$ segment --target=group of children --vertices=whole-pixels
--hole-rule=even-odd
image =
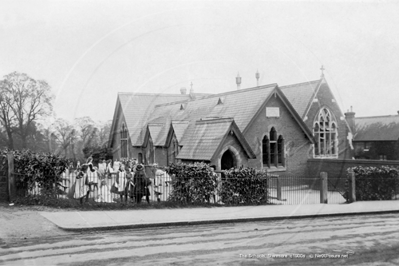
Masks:
[[[89,157],[84,165],[78,165],[76,170],[77,172],[76,179],[74,185],[73,198],[79,199],[82,204],[84,199],[88,200],[90,192],[93,192],[95,201],[100,202],[106,202],[110,203],[114,202],[115,194],[120,196],[120,201],[128,202],[128,198],[129,198],[139,204],[145,195],[147,203],[150,203],[150,191],[149,187],[152,183],[150,179],[146,176],[144,166],[136,162],[135,160],[124,163],[115,161],[113,165],[111,160],[106,161],[104,160],[98,164],[98,167],[93,166],[92,157]]]

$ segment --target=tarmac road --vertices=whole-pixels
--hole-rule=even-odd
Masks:
[[[168,227],[80,233],[57,234],[53,236],[35,237],[27,239],[8,239],[0,251],[0,264],[7,265],[144,265],[191,265],[244,265],[248,264],[271,265],[365,265],[399,265],[399,214],[391,214],[367,215],[332,217],[239,223]],[[283,256],[290,256],[290,258],[280,258]]]

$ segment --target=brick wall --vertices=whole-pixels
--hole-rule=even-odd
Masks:
[[[217,169],[221,169],[221,160],[223,155],[226,151],[226,148],[229,148],[232,153],[234,154],[236,161],[236,167],[238,167],[242,166],[247,167],[248,165],[248,157],[245,152],[241,145],[240,145],[238,140],[236,137],[229,134],[222,145],[221,146],[223,147],[210,163],[212,165],[216,165]]]
[[[280,107],[280,116],[277,118],[267,118],[265,109],[264,107],[247,130],[244,135],[256,155],[256,160],[249,160],[249,166],[254,168],[261,169],[263,168],[262,159],[262,140],[266,133],[269,137],[269,132],[273,126],[276,130],[278,135],[282,135],[284,139],[284,145],[286,150],[285,165],[284,173],[287,174],[301,175],[305,174],[307,165],[307,160],[311,154],[311,142],[306,137],[303,131],[279,98],[272,96],[265,107]],[[272,169],[275,170],[283,170],[281,169]]]
[[[391,161],[369,160],[353,160],[331,159],[309,159],[307,164],[308,168],[308,175],[313,177],[315,176],[319,176],[321,172],[327,172],[329,178],[346,178],[348,168],[358,166],[372,166],[376,167],[384,165],[399,167],[399,161]]]
[[[313,124],[315,119],[319,112],[322,107],[326,107],[332,112],[336,119],[338,130],[338,148],[339,154],[338,159],[352,159],[353,153],[349,147],[348,138],[347,140],[349,129],[345,119],[341,120],[344,116],[330,89],[326,83],[323,83],[320,88],[316,96],[317,101],[312,103],[307,114],[307,118],[305,122],[311,131],[313,132]]]

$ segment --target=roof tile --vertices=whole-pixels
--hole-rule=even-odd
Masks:
[[[397,141],[399,138],[399,115],[393,115],[391,116],[386,116],[364,117],[359,117],[355,118],[356,135],[355,136],[354,141]]]
[[[284,86],[279,87],[297,112],[301,118],[304,118],[305,113],[308,106],[321,80],[312,81],[296,84]]]

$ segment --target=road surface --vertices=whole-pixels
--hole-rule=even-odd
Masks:
[[[297,219],[240,223],[187,226],[111,231],[55,234],[51,236],[16,239],[10,238],[3,241],[0,253],[0,264],[7,265],[160,265],[249,265],[353,265],[399,265],[399,214],[383,214],[381,215],[370,215],[331,217],[310,219]]]

